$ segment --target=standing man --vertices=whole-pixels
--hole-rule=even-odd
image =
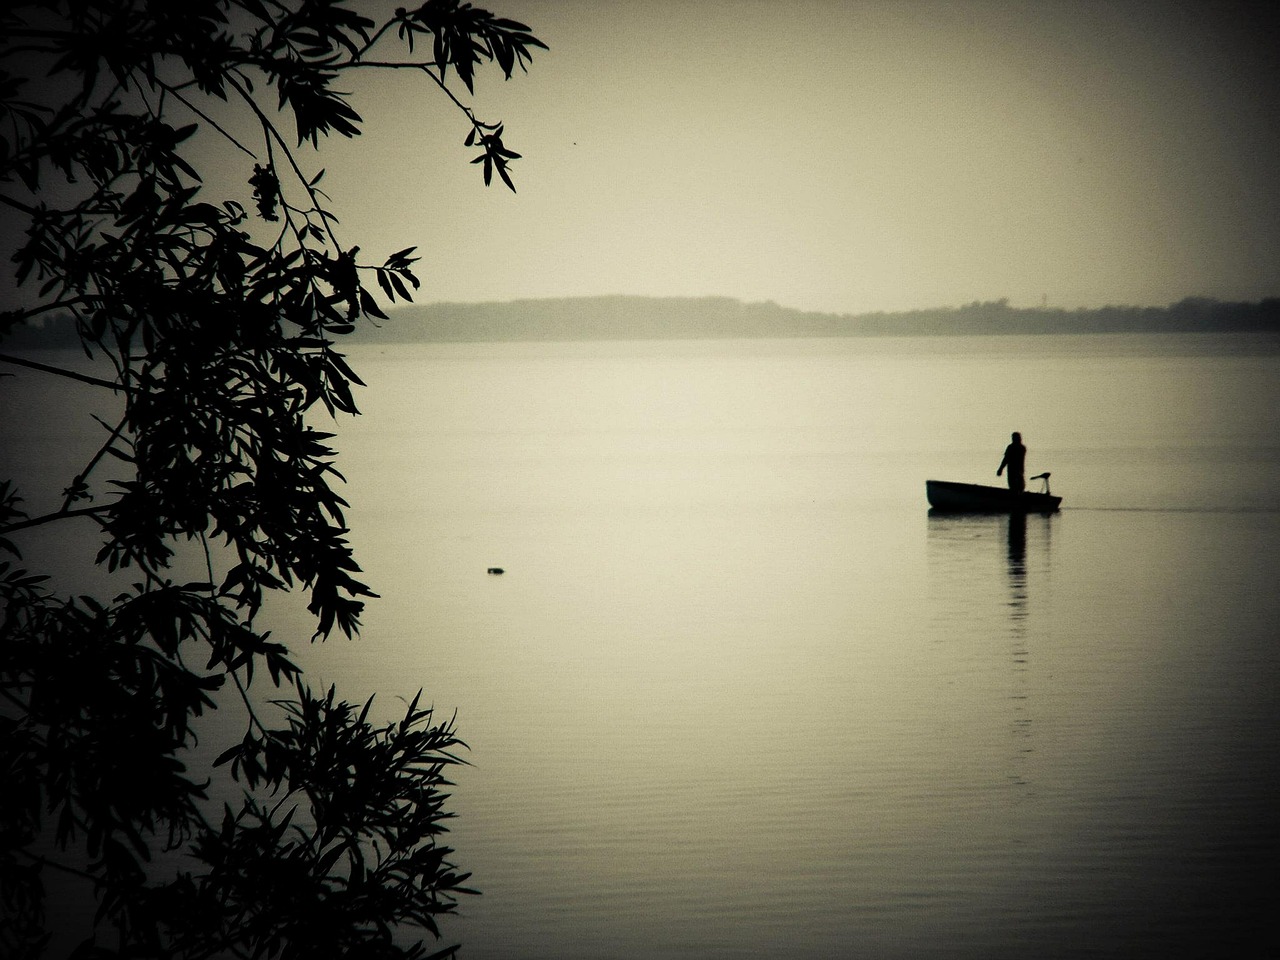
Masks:
[[[997,472],[997,477],[1007,469],[1008,473],[1007,481],[1009,489],[1014,492],[1023,492],[1025,487],[1024,471],[1025,467],[1026,449],[1022,442],[1020,432],[1013,432],[1011,436],[1011,443],[1007,446],[1002,460]]]

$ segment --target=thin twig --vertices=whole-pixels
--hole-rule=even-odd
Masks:
[[[302,185],[314,209],[318,211],[324,210],[305,174],[299,166],[292,150],[271,121],[244,88],[234,78],[228,77],[227,81],[260,120],[266,134],[269,149],[270,140],[274,139],[280,146],[297,179]],[[325,229],[336,252],[341,252],[341,247],[327,217],[321,216]]]
[[[10,317],[15,317],[20,322],[24,322],[40,315],[54,310],[65,309],[73,309],[83,303],[88,303],[92,300],[87,296],[78,296],[70,299],[54,301],[11,313]]]
[[[161,83],[160,86],[185,106],[196,116],[207,123],[235,147],[253,159],[257,159],[257,155],[250,149],[244,145],[232,134],[222,126],[208,114],[197,106],[187,98],[174,86]]]
[[[8,363],[26,367],[50,374],[68,378],[91,385],[103,387],[116,391],[120,391],[130,394],[134,393],[135,389],[124,384],[86,375],[25,358],[0,353],[0,362]]]
[[[88,476],[92,472],[114,443],[121,435],[128,421],[127,415],[110,432],[109,436],[83,470],[74,478],[73,483],[84,484]],[[64,500],[61,510],[64,514],[68,511],[73,501],[72,495],[68,494]],[[99,421],[105,427],[105,422]]]
[[[49,867],[53,869],[98,883],[101,878],[95,874],[75,868],[56,860],[51,859],[45,856],[34,854],[23,848],[13,848],[13,852],[26,858],[33,863]]]
[[[22,203],[5,194],[0,194],[0,202],[17,210],[29,216],[34,217],[39,211],[34,207]]]
[[[42,516],[14,522],[0,529],[0,535],[6,536],[16,531],[27,529],[64,519],[79,517],[89,517],[96,518],[114,509],[109,505],[100,505],[95,507],[89,507],[72,510],[62,510]]]

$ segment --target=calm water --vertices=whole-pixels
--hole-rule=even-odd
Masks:
[[[343,443],[365,569],[383,595],[359,644],[318,649],[312,668],[351,687],[412,693],[420,683],[458,722],[473,750],[456,792],[458,854],[483,892],[449,929],[471,958],[1186,956],[1189,943],[1243,955],[1276,937],[1277,799],[1280,519],[1272,498],[1280,460],[1280,361],[1190,339],[1112,337],[677,344],[436,346],[357,356],[373,387]],[[1047,469],[1067,508],[1054,518],[929,518],[922,483],[928,477],[990,482],[1011,428],[1027,437],[1030,474]]]
[[[472,747],[454,795],[456,857],[482,891],[445,930],[468,958],[793,957],[942,958],[1264,956],[1276,945],[1280,720],[1280,513],[1273,498],[1280,461],[1280,354],[1274,342],[1186,337],[1045,337],[701,343],[443,345],[354,351],[366,416],[341,429],[351,522],[365,572],[383,597],[368,613],[364,638],[301,652],[317,684],[336,680],[348,697],[412,695],[421,685]],[[923,495],[926,477],[990,483],[1011,429],[1023,431],[1031,475],[1049,469],[1064,511],[1025,519],[929,517]]]

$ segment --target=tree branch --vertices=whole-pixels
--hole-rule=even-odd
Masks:
[[[122,433],[128,422],[127,415],[111,430],[107,440],[103,443],[97,452],[85,467],[73,480],[73,484],[84,485],[88,477]],[[65,513],[74,501],[73,493],[68,492],[62,505],[61,511]],[[97,421],[105,427],[106,423],[95,417]]]
[[[57,310],[71,310],[83,304],[91,302],[88,296],[78,296],[65,300],[58,300],[25,309],[14,311],[7,314],[11,318],[16,318],[18,322],[24,322],[46,313]]]
[[[236,148],[253,159],[257,159],[256,154],[237,139],[233,134],[218,123],[206,112],[202,110],[181,93],[178,88],[172,85],[161,83],[158,85],[180,102],[197,117],[206,122],[226,140]]]
[[[29,216],[34,216],[38,213],[37,209],[28,205],[24,204],[5,194],[0,193],[0,202],[17,210]]]
[[[72,510],[63,510],[37,517],[15,522],[4,527],[0,527],[0,536],[6,536],[16,531],[43,525],[55,521],[77,517],[95,517],[110,511],[113,507],[104,504],[93,507],[89,507]]]
[[[259,120],[263,128],[271,165],[274,167],[274,151],[270,144],[272,138],[278,143],[296,178],[302,185],[314,209],[318,211],[323,209],[315,190],[298,164],[291,149],[274,125],[242,85],[229,75],[226,81],[237,93]],[[324,228],[336,252],[341,252],[341,247],[327,217],[321,217]]]
[[[23,366],[43,372],[71,379],[91,385],[131,394],[135,392],[135,389],[124,384],[82,374],[21,357],[0,353],[0,362]]]

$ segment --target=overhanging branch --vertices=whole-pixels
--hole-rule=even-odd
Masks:
[[[13,532],[38,526],[64,519],[79,517],[96,517],[111,510],[111,506],[105,504],[97,506],[57,512],[12,523],[0,528],[0,536],[7,536]]]
[[[68,378],[91,385],[132,394],[134,389],[124,384],[75,372],[22,357],[6,354],[0,354],[0,362],[8,363],[26,367],[54,375]]]

